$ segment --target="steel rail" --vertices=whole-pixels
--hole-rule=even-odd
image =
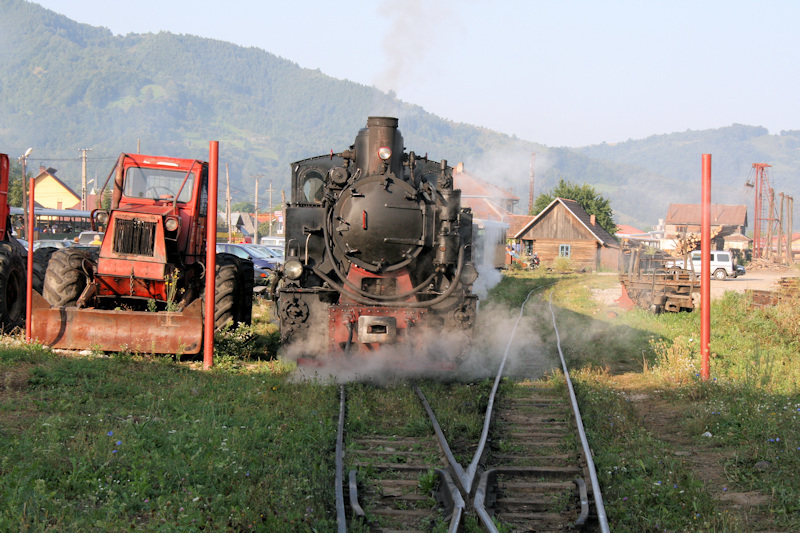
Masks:
[[[549,299],[549,305],[556,337],[557,347],[562,364],[562,368],[569,392],[576,423],[580,437],[588,469],[593,490],[593,494],[599,522],[601,528],[601,532],[605,533],[610,532],[599,483],[592,455],[583,425],[579,407],[561,346],[559,333],[553,308],[552,301],[553,291],[551,291]]]
[[[518,325],[523,315],[524,308],[531,296],[541,288],[537,288],[530,291],[520,308],[520,312],[509,337],[505,352],[496,376],[488,402],[481,437],[472,462],[467,470],[465,482],[468,487],[467,492],[470,492],[481,456],[482,457],[487,440],[495,397]],[[485,497],[488,490],[487,486],[489,474],[485,473],[473,501],[473,506],[485,530],[491,533],[499,532],[485,508]]]
[[[336,453],[335,460],[336,464],[335,479],[336,510],[337,514],[337,529],[338,533],[346,533],[347,527],[344,504],[343,483],[343,468],[344,470],[343,458],[344,454],[343,449],[343,438],[345,411],[345,389],[343,383],[340,387],[340,402],[339,419],[337,431]]]
[[[533,293],[541,289],[537,288],[530,291],[520,308],[520,312],[509,337],[505,352],[496,376],[489,399],[486,412],[483,429],[479,443],[472,461],[465,474],[465,482],[464,487],[467,493],[470,493],[472,488],[479,462],[483,454],[488,437],[495,397],[503,372],[514,337],[519,323],[523,315],[524,308]]]
[[[437,473],[444,482],[445,488],[444,492],[450,505],[452,505],[452,511],[450,523],[448,531],[451,533],[456,533],[460,526],[461,518],[466,506],[460,490],[462,490],[468,495],[469,491],[463,486],[464,474],[463,468],[455,459],[438,422],[438,421],[425,396],[416,384],[414,390],[420,399],[433,426],[440,448],[446,459],[448,464],[453,470],[462,488],[460,489],[451,482],[449,474],[445,470],[437,469]]]
[[[456,475],[461,489],[464,493],[469,494],[469,487],[465,485],[465,473],[463,468],[456,460],[443,433],[436,417],[425,396],[416,384],[414,390],[420,399],[433,426],[440,448],[445,456],[448,463],[451,467]]]

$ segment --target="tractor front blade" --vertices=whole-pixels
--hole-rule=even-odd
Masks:
[[[203,338],[202,300],[198,298],[181,312],[157,312],[114,310],[101,310],[89,308],[63,307],[51,307],[41,295],[33,290],[32,313],[32,339],[52,348],[76,350],[96,350],[114,352],[127,350],[140,353],[193,355],[200,352]]]

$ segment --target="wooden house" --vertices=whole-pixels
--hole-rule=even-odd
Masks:
[[[620,247],[616,240],[596,222],[594,215],[590,215],[573,200],[556,198],[538,215],[513,236],[522,243],[524,253],[537,252],[543,265],[551,264],[560,257],[569,258],[574,269],[600,270],[618,270],[620,255]]]
[[[710,222],[712,232],[719,229],[719,232],[712,242],[712,248],[716,250],[724,250],[741,249],[749,243],[745,236],[748,223],[746,205],[710,204]],[[689,234],[701,234],[702,208],[701,204],[670,204],[665,222],[665,231],[661,249],[673,249],[677,240]]]
[[[38,176],[36,176],[34,183],[35,204],[45,208],[56,209],[81,209],[81,199],[79,195],[57,177],[55,169],[42,167]]]

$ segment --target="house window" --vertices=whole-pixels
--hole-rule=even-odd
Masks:
[[[571,254],[571,245],[567,244],[560,244],[559,247],[559,257],[565,257],[569,258]]]

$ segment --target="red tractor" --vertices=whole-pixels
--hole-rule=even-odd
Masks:
[[[92,212],[92,230],[105,232],[100,246],[74,246],[56,251],[49,261],[44,280],[43,299],[34,293],[32,336],[45,344],[56,348],[114,351],[128,349],[150,353],[198,354],[202,345],[208,193],[208,164],[203,161],[122,153],[106,182],[100,197],[113,176],[110,209],[97,209]],[[229,322],[250,324],[254,276],[252,262],[227,254],[217,254],[215,278],[215,326],[220,327]]]
[[[26,266],[25,260],[26,250],[12,235],[12,230],[10,222],[8,200],[9,178],[9,157],[5,154],[0,154],[0,330],[9,331],[24,324],[25,314]]]

